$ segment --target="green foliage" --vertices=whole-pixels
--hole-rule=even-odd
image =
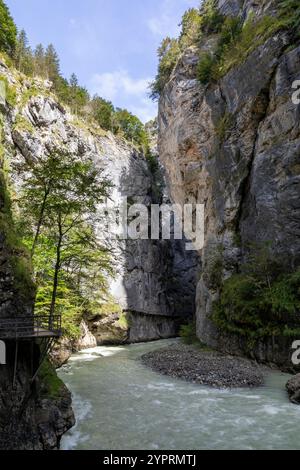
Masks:
[[[162,92],[165,86],[169,80],[174,69],[180,56],[181,51],[178,39],[172,39],[168,37],[163,40],[161,45],[158,50],[159,63],[157,76],[150,86],[151,91],[150,96],[153,100],[157,100]]]
[[[179,39],[179,43],[181,50],[183,50],[188,47],[194,44],[198,41],[200,32],[200,27],[202,23],[202,18],[201,18],[199,10],[195,8],[190,8],[184,13],[181,24],[181,33]]]
[[[230,131],[233,125],[234,120],[233,115],[227,112],[226,112],[222,118],[221,118],[217,124],[216,128],[216,132],[221,142],[222,142],[226,139],[227,135]]]
[[[37,292],[35,308],[35,313],[46,314],[62,313],[64,334],[73,339],[78,337],[80,322],[84,314],[98,309],[104,292],[107,288],[106,277],[113,274],[109,254],[99,243],[93,221],[99,203],[107,196],[110,183],[101,177],[101,172],[95,169],[93,162],[89,160],[83,161],[79,158],[66,152],[56,152],[29,167],[30,175],[23,185],[22,193],[19,199],[20,214],[19,227],[23,234],[25,244],[32,251]]]
[[[190,344],[188,345],[194,344],[198,342],[198,339],[196,335],[196,322],[192,322],[181,326],[179,334],[185,344]]]
[[[203,6],[201,13],[202,20],[201,23],[201,29],[202,33],[207,34],[214,34],[219,32],[221,28],[224,21],[224,16],[220,14],[217,8],[215,0],[206,0]]]
[[[27,76],[37,76],[49,80],[53,83],[53,90],[60,101],[69,106],[72,112],[91,122],[90,127],[94,127],[92,121],[105,130],[109,130],[115,133],[120,134],[146,152],[149,145],[147,134],[143,125],[137,117],[125,110],[117,109],[109,102],[96,95],[92,99],[85,87],[80,86],[76,74],[72,74],[69,80],[63,77],[60,71],[60,60],[54,46],[50,43],[45,49],[42,44],[38,44],[34,50],[31,48],[25,31],[21,30],[18,35],[14,24],[4,3],[0,0],[0,50],[3,54],[8,53],[16,68]],[[7,102],[12,106],[16,105],[16,92],[3,76],[7,90]],[[22,95],[21,105],[25,105],[30,98],[39,92],[32,87]],[[193,15],[191,11],[184,21],[185,25],[191,24]],[[24,121],[19,125],[25,130]]]
[[[60,398],[61,389],[64,387],[62,380],[58,377],[54,367],[47,358],[43,363],[41,367],[39,372],[38,377],[41,383],[41,392],[43,396],[49,399],[53,399]]]
[[[17,37],[17,29],[15,24],[11,16],[8,8],[3,0],[0,0],[0,50],[6,52],[10,56],[12,56],[14,52],[16,47]]]
[[[295,38],[299,38],[300,32],[299,33],[300,25],[300,5],[298,0],[279,0],[279,14],[281,19],[288,29],[292,31]]]
[[[15,120],[13,128],[15,130],[21,131],[25,131],[29,133],[33,133],[34,132],[34,128],[32,124],[31,124],[29,120],[20,114],[18,114]]]
[[[253,51],[279,30],[284,27],[284,21],[277,17],[265,16],[259,20],[255,19],[254,15],[250,15],[244,24],[239,18],[224,18],[218,30],[219,36],[216,49],[213,54],[206,54],[200,58],[198,66],[198,79],[203,84],[207,84],[213,80],[217,80],[228,73],[230,69],[243,63],[249,55]]]
[[[130,328],[130,322],[129,320],[128,313],[124,312],[122,312],[118,321],[118,325],[123,329],[126,330]]]
[[[1,75],[0,76],[0,81],[4,83],[5,85],[5,90],[6,96],[5,94],[6,102],[12,107],[16,106],[17,98],[16,88],[8,82],[7,78],[5,76]]]
[[[121,306],[117,303],[115,302],[113,298],[103,301],[103,299],[100,301],[97,310],[97,315],[103,316],[104,317],[112,314],[116,314],[117,313],[121,315],[122,314],[122,310]],[[90,318],[93,318],[93,315],[91,314]]]
[[[206,51],[201,57],[198,63],[197,68],[197,72],[198,80],[204,85],[208,83],[214,78],[216,65],[216,60],[214,56],[210,53]]]
[[[23,73],[28,75],[32,75],[34,68],[34,63],[31,50],[25,30],[21,30],[18,35],[17,39],[16,46],[14,53],[14,58],[17,69]]]
[[[220,299],[214,306],[213,321],[223,330],[241,335],[251,340],[269,336],[276,336],[286,334],[294,330],[295,322],[294,315],[300,310],[300,270],[293,273],[284,273],[282,265],[278,261],[273,259],[270,247],[265,246],[257,248],[253,247],[248,260],[241,273],[235,275],[225,281],[222,288]]]
[[[253,16],[250,16],[239,33],[237,28],[237,36],[224,47],[219,59],[218,74],[218,78],[224,76],[231,68],[242,64],[253,51],[262,44],[270,37],[283,27],[283,22],[276,17],[266,16],[257,21]]]
[[[91,101],[89,105],[91,110],[91,114],[94,119],[100,127],[108,131],[113,131],[113,122],[115,110],[113,105],[111,102],[107,101],[96,95],[95,95]]]
[[[3,170],[4,164],[4,155],[2,154],[0,158],[0,164],[1,168],[0,173],[0,232],[4,239],[4,247],[10,254],[10,264],[14,277],[14,287],[22,299],[23,295],[27,300],[29,295],[34,295],[35,287],[31,277],[32,267],[30,256],[24,245],[21,243],[12,213],[11,200],[8,188],[7,176]]]
[[[159,163],[158,156],[154,154],[149,150],[146,155],[148,166],[153,176],[154,175],[155,175],[159,168]]]
[[[123,135],[127,140],[137,145],[142,148],[145,152],[147,151],[149,142],[147,133],[145,127],[139,119],[135,116],[126,110],[117,108],[113,116],[113,128],[115,133]]]

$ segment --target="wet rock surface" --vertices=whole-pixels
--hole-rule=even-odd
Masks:
[[[300,374],[297,374],[288,381],[286,385],[286,389],[288,393],[291,402],[295,404],[300,405]]]
[[[249,353],[247,343],[217,328],[212,319],[213,303],[219,299],[222,283],[232,275],[240,271],[250,245],[262,246],[271,241],[274,258],[282,258],[292,271],[299,265],[300,256],[299,231],[300,222],[299,199],[300,168],[298,163],[300,139],[299,128],[299,107],[292,102],[293,81],[299,78],[300,47],[298,43],[291,44],[289,36],[285,30],[274,34],[229,70],[225,76],[204,86],[197,79],[197,65],[200,57],[209,50],[213,50],[215,38],[204,36],[199,47],[192,46],[183,53],[161,95],[159,105],[159,155],[165,170],[167,183],[172,201],[177,204],[192,203],[205,204],[205,245],[202,251],[196,297],[197,336],[199,340],[213,348],[227,353],[243,355]],[[290,364],[290,348],[284,336],[258,340],[253,348],[253,358],[263,362],[273,362],[280,366]],[[217,3],[222,14],[246,18],[250,11],[259,19],[266,15],[272,15],[279,3],[273,0],[254,2],[250,0],[219,0]],[[219,124],[225,124],[221,133]]]
[[[201,349],[197,346],[191,346],[180,343],[173,346],[159,350],[147,354],[142,357],[142,362],[161,374],[188,381],[197,384],[210,386],[216,388],[224,388],[255,387],[263,385],[265,376],[269,369],[261,366],[254,362],[243,358],[226,355],[206,349]]]

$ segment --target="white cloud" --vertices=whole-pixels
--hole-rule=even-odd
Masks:
[[[138,116],[143,123],[146,123],[154,119],[157,115],[158,111],[157,107],[157,103],[152,102],[148,99],[143,99],[138,106],[132,106],[130,110],[134,115]]]
[[[126,70],[119,71],[111,72],[100,74],[96,74],[92,77],[91,82],[91,87],[93,92],[98,94],[102,97],[109,100],[113,100],[121,93],[126,93],[124,94],[138,97],[146,94],[149,86],[150,78],[142,79],[133,79]]]
[[[178,15],[178,4],[176,0],[164,0],[161,2],[161,6],[160,10],[156,16],[148,19],[147,24],[148,28],[154,36],[160,37],[171,36],[177,36],[179,32]],[[198,6],[200,3],[195,0],[183,0],[183,8],[186,8]],[[183,9],[182,13],[185,11]]]
[[[148,98],[150,78],[132,78],[126,70],[118,70],[118,71],[96,74],[91,78],[89,88],[93,94],[97,94],[107,100],[112,101],[115,105],[126,108],[140,118],[144,123],[156,116],[157,112],[156,105]]]

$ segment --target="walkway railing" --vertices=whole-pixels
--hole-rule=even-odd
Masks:
[[[51,317],[48,315],[32,315],[28,316],[23,316],[8,318],[0,318],[0,339],[12,339],[54,337],[58,337],[62,335],[61,319],[61,315],[55,315]]]

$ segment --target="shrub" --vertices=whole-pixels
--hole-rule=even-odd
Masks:
[[[292,29],[295,36],[299,38],[300,32],[299,34],[300,22],[300,5],[298,0],[281,0],[279,3],[279,13],[280,17],[287,27]]]
[[[201,29],[202,22],[202,18],[198,9],[194,8],[191,8],[185,12],[182,19],[181,25],[182,29],[181,34],[179,38],[179,42],[181,50],[192,45],[198,41]]]
[[[54,399],[59,397],[61,390],[64,385],[61,379],[58,377],[54,367],[47,358],[43,363],[40,369],[38,376],[41,382],[41,389],[42,395],[50,399]]]
[[[266,16],[259,20],[254,17],[254,15],[250,15],[244,25],[239,18],[229,18],[223,19],[218,31],[219,37],[214,54],[207,54],[199,60],[198,69],[198,78],[201,83],[206,84],[213,80],[217,80],[227,74],[232,67],[237,66],[244,62],[249,55],[253,51],[279,30],[287,26],[288,22],[282,12],[278,17]]]
[[[3,82],[4,82],[5,88],[5,98],[7,103],[12,107],[13,107],[16,105],[17,99],[17,94],[15,86],[14,86],[10,84],[5,76],[1,75],[0,77],[0,81]]]
[[[157,100],[162,92],[165,86],[169,80],[174,69],[176,65],[181,52],[178,40],[167,37],[162,43],[158,50],[159,64],[157,76],[150,86],[150,99]]]
[[[209,82],[213,80],[216,68],[215,69],[216,64],[216,60],[214,56],[208,52],[203,55],[199,61],[197,68],[197,75],[200,82],[204,85],[209,83]]]
[[[13,129],[15,130],[28,132],[28,133],[32,134],[34,132],[34,128],[30,121],[26,118],[20,114],[18,114],[14,123]]]
[[[185,344],[193,344],[197,342],[198,342],[198,340],[196,334],[196,324],[195,322],[191,322],[191,323],[183,325],[180,328],[180,333],[179,331],[180,336]]]
[[[263,248],[250,256],[241,273],[234,275],[223,283],[219,301],[215,303],[213,311],[213,320],[217,326],[223,330],[241,335],[250,339],[254,339],[266,336],[284,335],[286,331],[291,331],[300,324],[299,319],[295,320],[294,315],[300,312],[300,269],[293,273],[286,273],[279,270],[279,263],[273,260],[267,249]]]
[[[215,0],[207,0],[205,3],[201,12],[202,19],[201,24],[201,29],[204,34],[214,34],[219,32],[223,24],[224,20],[224,16],[218,11]]]
[[[233,67],[242,64],[252,52],[280,29],[284,25],[277,17],[266,16],[260,20],[256,21],[254,17],[250,16],[240,31],[238,27],[235,30],[235,35],[230,42],[227,42],[220,53],[219,62],[219,76],[222,77]]]
[[[234,120],[233,115],[227,112],[226,112],[222,118],[221,118],[217,124],[216,128],[216,132],[221,142],[223,142],[226,138],[228,133],[232,127],[233,125]]]

